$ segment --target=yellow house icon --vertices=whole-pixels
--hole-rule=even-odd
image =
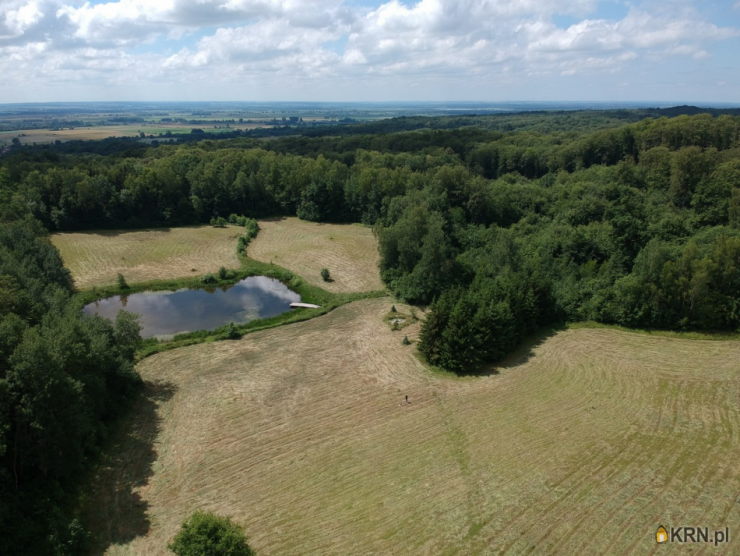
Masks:
[[[663,543],[667,541],[668,539],[668,534],[666,528],[661,525],[658,529],[656,533],[656,537],[657,543]]]

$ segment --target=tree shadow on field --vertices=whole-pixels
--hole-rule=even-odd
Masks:
[[[520,366],[526,363],[534,357],[535,349],[557,334],[559,332],[566,329],[565,324],[558,324],[545,327],[528,336],[520,343],[518,347],[499,362],[484,365],[476,371],[462,375],[460,376],[478,376],[480,377],[498,375],[503,370],[509,369]]]
[[[271,217],[260,218],[261,221],[268,222],[280,222],[288,220],[288,216],[269,216]]]
[[[148,505],[136,490],[146,485],[153,474],[153,465],[158,456],[154,443],[162,425],[161,419],[157,413],[158,406],[172,398],[177,390],[171,383],[146,381],[136,403],[131,407],[127,416],[112,436],[112,441],[101,458],[100,465],[93,479],[85,515],[86,524],[93,534],[93,554],[102,554],[112,545],[126,544],[137,537],[146,535],[150,529],[150,522],[147,515]]]
[[[108,229],[90,230],[71,230],[63,232],[65,233],[71,233],[82,234],[91,236],[116,237],[132,233],[151,232],[168,232],[172,231],[172,227],[144,227],[142,228]],[[185,227],[197,227],[195,226],[182,226]]]

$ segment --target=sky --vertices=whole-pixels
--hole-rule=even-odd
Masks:
[[[668,101],[740,103],[740,0],[423,0],[419,1],[323,0],[0,0],[0,103],[71,101],[542,101]]]

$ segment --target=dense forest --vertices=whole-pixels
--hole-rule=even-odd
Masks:
[[[140,338],[138,322],[128,313],[121,313],[115,323],[99,317],[85,317],[72,297],[72,281],[56,249],[52,246],[40,224],[32,219],[3,224],[0,228],[0,554],[79,554],[85,549],[86,535],[78,522],[68,517],[77,495],[76,486],[104,439],[111,422],[120,414],[136,390],[140,380],[133,367],[133,355]]]
[[[122,315],[114,325],[103,319],[83,317],[74,300],[70,277],[45,235],[48,231],[199,224],[234,213],[255,217],[294,215],[310,221],[361,222],[373,226],[379,242],[382,279],[399,299],[431,306],[418,346],[430,362],[456,372],[470,372],[509,353],[524,336],[551,322],[589,320],[626,326],[686,330],[736,330],[740,324],[740,116],[704,114],[657,119],[634,116],[634,122],[614,125],[603,115],[573,114],[507,116],[511,130],[472,125],[448,130],[446,120],[415,131],[390,131],[410,125],[406,120],[374,124],[380,131],[318,137],[286,137],[263,141],[245,138],[191,142],[97,152],[67,152],[63,149],[20,148],[0,159],[0,500],[0,553],[14,553],[30,546],[64,555],[85,536],[65,518],[65,503],[86,466],[138,383],[131,361],[138,336],[137,323]],[[543,132],[528,125],[536,119]]]

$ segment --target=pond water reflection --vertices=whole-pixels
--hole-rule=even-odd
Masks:
[[[290,290],[278,280],[262,276],[247,278],[232,286],[220,288],[137,293],[126,296],[115,296],[86,305],[83,310],[88,315],[98,314],[113,320],[121,309],[139,314],[142,327],[142,337],[167,336],[179,333],[198,330],[211,330],[232,322],[239,324],[260,318],[272,317],[290,310],[290,303],[301,301],[300,295]]]

